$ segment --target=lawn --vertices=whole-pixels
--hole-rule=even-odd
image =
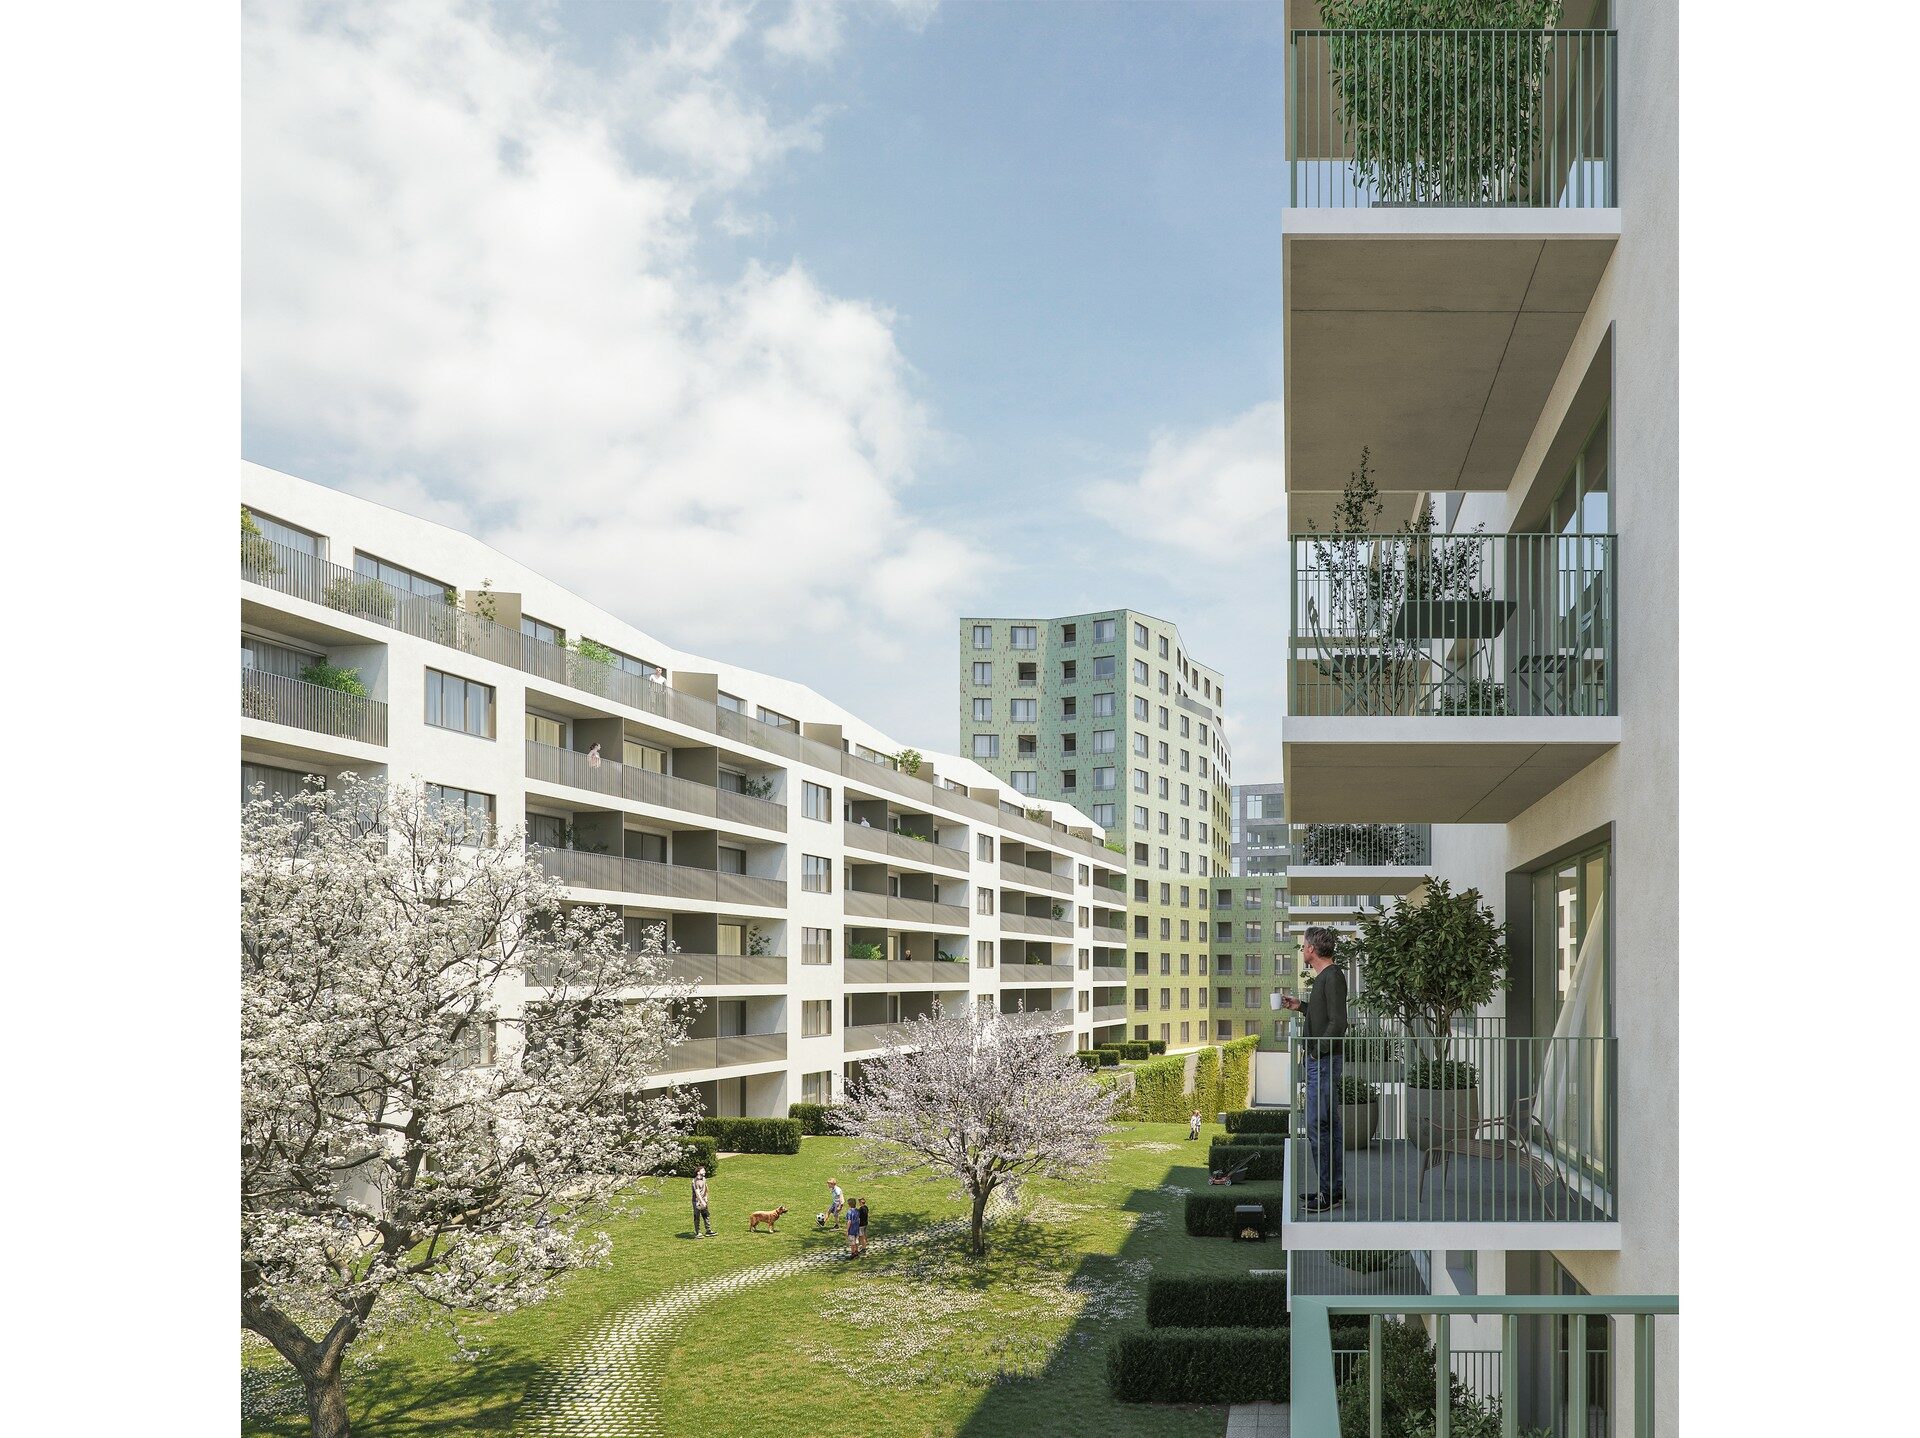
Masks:
[[[1220,1434],[1223,1409],[1117,1406],[1105,1394],[1104,1338],[1115,1325],[1138,1321],[1147,1272],[1235,1271],[1283,1263],[1278,1245],[1256,1248],[1184,1234],[1181,1193],[1204,1182],[1206,1139],[1188,1145],[1184,1125],[1123,1124],[1116,1129],[1103,1170],[1087,1179],[1034,1185],[1015,1209],[992,1222],[986,1261],[966,1258],[959,1233],[890,1246],[883,1242],[962,1215],[942,1184],[863,1178],[848,1140],[809,1137],[798,1156],[729,1156],[712,1184],[716,1239],[691,1240],[685,1180],[666,1180],[609,1230],[615,1244],[612,1267],[571,1276],[546,1303],[470,1326],[468,1339],[483,1351],[469,1363],[443,1334],[426,1329],[392,1333],[350,1391],[356,1434],[394,1438],[510,1430],[529,1415],[528,1393],[560,1371],[581,1340],[613,1314],[696,1280],[719,1277],[774,1260],[844,1250],[844,1239],[813,1228],[831,1176],[870,1200],[877,1248],[861,1261],[836,1259],[713,1298],[687,1312],[674,1331],[660,1391],[666,1432],[722,1438],[772,1432],[955,1435],[982,1438],[1055,1430],[1067,1411],[1081,1430],[1149,1438]],[[792,1210],[776,1235],[746,1233],[746,1212],[785,1203]],[[303,1435],[303,1414],[246,1423],[248,1433]],[[279,1362],[250,1347],[245,1362]]]

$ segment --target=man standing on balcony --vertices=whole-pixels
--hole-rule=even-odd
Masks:
[[[1328,928],[1316,926],[1306,929],[1303,944],[1305,960],[1312,977],[1307,1003],[1289,994],[1282,997],[1284,1007],[1305,1014],[1303,1054],[1306,1085],[1306,1131],[1318,1178],[1318,1190],[1303,1194],[1305,1211],[1318,1214],[1339,1205],[1344,1199],[1343,1138],[1339,1101],[1343,1046],[1339,1042],[1348,1031],[1347,980],[1343,970],[1333,963],[1337,936]]]

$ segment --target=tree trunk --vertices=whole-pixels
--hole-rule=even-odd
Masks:
[[[990,1190],[975,1191],[972,1198],[970,1238],[970,1253],[976,1257],[983,1257],[987,1251],[984,1234],[984,1217]]]
[[[312,1438],[350,1438],[350,1424],[341,1372],[342,1365],[336,1362],[328,1365],[319,1373],[303,1376],[306,1388]]]

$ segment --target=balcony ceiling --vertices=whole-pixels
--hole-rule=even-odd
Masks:
[[[1614,247],[1617,211],[1544,211],[1544,222],[1575,227],[1551,233],[1513,233],[1528,212],[1363,210],[1324,212],[1293,210],[1285,242],[1287,479],[1296,531],[1310,515],[1319,520],[1367,445],[1380,487],[1398,494],[1402,515],[1415,491],[1506,489]]]

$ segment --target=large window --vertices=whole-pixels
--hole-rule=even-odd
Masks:
[[[1010,721],[1014,723],[1037,723],[1037,698],[1017,698],[1010,701]]]
[[[833,1002],[829,999],[817,1000],[803,1000],[802,1005],[802,1037],[826,1036],[832,1033],[832,1016]]]
[[[250,515],[263,538],[301,554],[319,558],[325,558],[325,542],[323,537],[313,532],[249,509]]]
[[[972,754],[975,759],[990,759],[999,757],[999,736],[995,734],[975,734],[972,741]]]
[[[1612,528],[1611,511],[1608,417],[1603,413],[1574,464],[1550,510],[1549,527],[1552,533],[1566,535],[1589,535],[1610,533]]]
[[[523,614],[520,625],[522,635],[544,643],[564,647],[566,642],[564,629],[533,617]]]
[[[798,722],[790,716],[760,706],[757,710],[757,717],[760,722],[782,730],[798,731]]]
[[[1116,619],[1096,619],[1092,627],[1093,631],[1092,636],[1094,642],[1111,642],[1116,636]]]
[[[972,681],[975,685],[988,686],[992,684],[992,661],[975,661],[972,666]]]
[[[1092,787],[1097,790],[1113,790],[1116,786],[1116,769],[1112,766],[1097,766],[1092,771]],[[1111,810],[1110,804],[1107,808]]]
[[[1092,695],[1092,716],[1096,718],[1111,717],[1116,713],[1115,695],[1110,692]]]
[[[991,697],[977,697],[972,700],[972,720],[990,722],[993,717],[993,701]]]
[[[1016,625],[1010,627],[1010,646],[1016,650],[1034,650],[1037,646],[1037,627]]]
[[[802,781],[802,813],[805,818],[822,821],[830,821],[832,817],[831,789],[808,781]]]
[[[833,867],[826,857],[802,855],[802,889],[807,892],[832,893],[831,875]]]
[[[464,842],[477,845],[491,842],[496,801],[493,795],[429,782],[424,790],[429,804],[462,821],[461,827]]]
[[[490,686],[430,668],[426,670],[425,722],[430,725],[491,739],[494,735],[494,688]]]
[[[802,927],[802,965],[819,966],[832,964],[832,930],[823,928]]]
[[[1114,825],[1116,817],[1116,805],[1110,803],[1094,804],[1091,816],[1103,829],[1110,828]]]
[[[972,630],[972,645],[975,650],[990,650],[993,645],[993,633],[991,625],[973,625]]]
[[[373,578],[403,593],[444,599],[453,593],[453,587],[444,582],[363,553],[356,553],[354,566],[357,573],[365,577]]]
[[[256,784],[260,784],[267,799],[285,800],[313,788],[325,788],[323,778],[309,784],[307,776],[300,771],[259,764],[243,762],[241,766],[242,794],[243,803],[252,800],[251,788]]]
[[[565,729],[563,721],[529,711],[525,714],[525,737],[528,741],[553,747],[563,747],[565,742]]]
[[[1117,672],[1116,660],[1114,656],[1107,655],[1093,657],[1091,672],[1093,679],[1113,679]]]
[[[1012,786],[1021,794],[1031,796],[1037,795],[1037,771],[1029,770],[1012,770],[1011,777]]]
[[[832,1103],[833,1077],[831,1070],[802,1074],[802,1100],[807,1103],[824,1105]]]

